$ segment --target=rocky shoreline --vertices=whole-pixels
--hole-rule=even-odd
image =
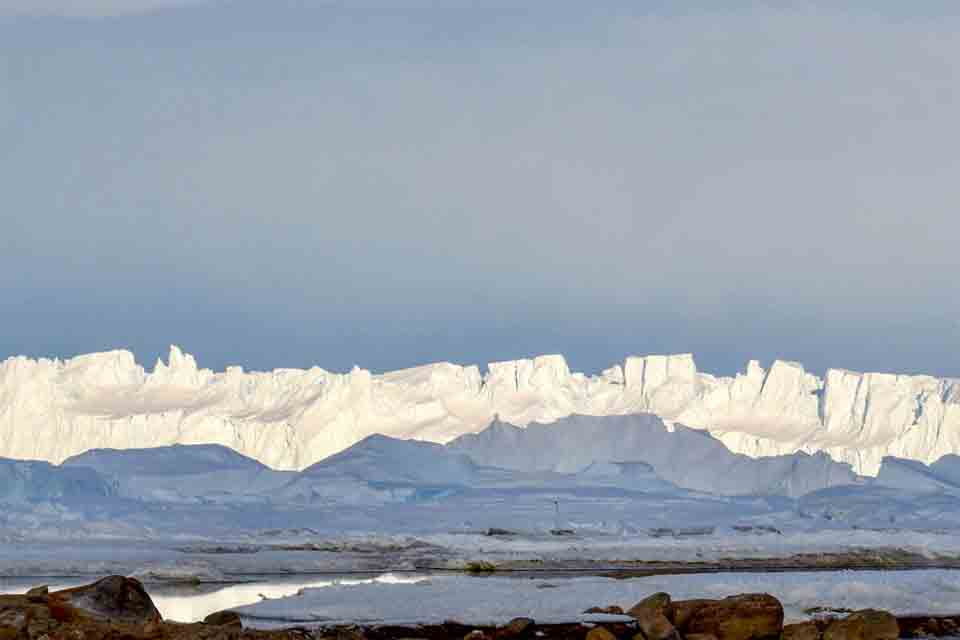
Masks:
[[[960,636],[960,616],[895,616],[887,612],[873,609],[850,612],[816,611],[810,621],[784,625],[783,605],[770,594],[743,594],[717,600],[673,600],[666,592],[651,595],[626,611],[618,607],[595,607],[581,613],[595,615],[596,622],[541,624],[529,618],[518,618],[503,626],[466,625],[452,620],[441,624],[399,627],[386,625],[297,627],[269,630],[244,628],[241,616],[229,610],[212,614],[200,623],[165,622],[142,584],[135,579],[112,575],[89,585],[53,592],[39,586],[22,595],[0,595],[0,640],[290,640],[529,640],[890,640],[952,636]]]

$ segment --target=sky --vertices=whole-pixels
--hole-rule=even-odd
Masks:
[[[116,348],[131,349],[147,367],[174,342],[195,355],[203,366],[366,368],[381,371],[437,361],[476,363],[563,352],[574,369],[595,373],[630,354],[693,352],[701,370],[731,375],[752,358],[798,360],[817,373],[831,367],[960,376],[960,9],[952,2],[779,3],[420,0],[264,1],[142,0],[0,0],[0,355],[65,356]]]

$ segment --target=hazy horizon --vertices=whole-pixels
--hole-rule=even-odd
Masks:
[[[693,353],[701,370],[731,376],[750,359],[799,361],[818,375],[829,368],[960,377],[960,321],[957,193],[960,96],[960,11],[951,3],[856,2],[839,9],[817,1],[781,10],[744,2],[673,4],[406,0],[392,5],[368,1],[0,0],[0,172],[7,177],[0,234],[1,356],[61,357],[116,348],[130,349],[147,368],[174,343],[208,368],[363,367],[379,372],[439,361],[474,364],[562,352],[573,370],[595,373],[631,354]]]

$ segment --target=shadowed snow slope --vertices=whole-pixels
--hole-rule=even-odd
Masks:
[[[116,481],[122,496],[167,501],[175,501],[202,496],[238,496],[268,493],[289,481],[294,473],[273,470],[259,462],[220,445],[175,445],[170,447],[119,450],[109,449],[96,449],[67,459],[63,464],[64,468],[91,468]]]
[[[479,466],[466,454],[451,447],[428,442],[396,439],[374,434],[346,450],[314,465],[303,472],[281,492],[284,497],[310,501],[321,499],[351,500],[354,494],[366,500],[375,494],[387,501],[433,498],[463,490],[490,489],[511,490],[515,489],[532,490],[547,488],[558,490],[597,487],[617,487],[636,492],[665,493],[685,493],[675,485],[660,478],[650,466],[642,463],[595,462],[581,469],[556,471],[551,469],[503,469],[493,465]]]
[[[344,451],[313,465],[304,471],[304,475],[326,475],[333,474],[357,478],[372,482],[415,484],[430,484],[468,486],[476,483],[478,476],[477,468],[468,456],[458,452],[452,452],[442,445],[414,440],[402,440],[375,434]]]
[[[884,458],[878,475],[876,479],[877,484],[889,487],[914,491],[931,491],[954,492],[960,494],[960,456],[949,455],[928,466],[918,462],[891,457]]]
[[[0,458],[0,503],[34,503],[50,501],[85,503],[116,495],[116,487],[92,469],[58,467],[42,461],[19,461]]]
[[[414,500],[423,495],[433,495],[476,484],[478,476],[476,467],[466,455],[449,452],[444,446],[434,443],[396,439],[373,434],[357,444],[306,469],[280,493],[287,499],[305,502],[386,502]]]
[[[465,453],[481,464],[506,468],[576,473],[598,462],[643,462],[649,464],[660,477],[681,487],[720,494],[770,494],[796,496],[834,485],[855,483],[856,477],[848,465],[835,462],[823,453],[812,456],[803,453],[756,459],[730,452],[723,443],[705,432],[678,426],[669,428],[656,416],[640,415],[602,417],[572,416],[549,425],[533,424],[523,429],[497,421],[481,433],[462,436],[448,445],[451,449]]]
[[[343,531],[441,533],[499,528],[542,535],[553,529],[567,529],[617,537],[691,528],[707,531],[735,525],[809,528],[867,526],[872,528],[955,529],[960,526],[960,496],[941,487],[922,485],[913,478],[937,478],[944,487],[956,466],[953,457],[930,469],[908,462],[909,474],[900,473],[902,489],[854,477],[848,466],[830,461],[826,455],[753,459],[730,452],[707,433],[680,427],[668,428],[653,415],[596,418],[574,416],[550,425],[531,425],[526,430],[501,423],[447,445],[375,435],[301,472],[277,472],[223,447],[208,445],[162,447],[150,450],[97,450],[77,457],[58,467],[47,463],[0,460],[0,537],[47,536],[152,536],[160,532],[181,536],[225,537],[259,530],[318,529],[333,533]]]
[[[960,453],[960,382],[930,377],[829,370],[823,380],[806,372],[800,364],[776,361],[766,371],[754,360],[736,377],[718,377],[697,371],[691,355],[631,357],[594,377],[571,372],[561,355],[488,364],[486,375],[477,367],[440,363],[377,375],[359,368],[343,375],[319,369],[248,372],[234,366],[221,373],[199,368],[193,357],[172,346],[167,363],[159,361],[148,374],[126,350],[83,355],[65,361],[14,357],[0,363],[0,456],[58,462],[88,449],[213,443],[225,445],[278,469],[302,469],[375,433],[440,442],[484,429],[496,415],[512,424],[546,423],[575,414],[600,416],[651,413],[671,422],[709,430],[734,451],[756,457],[823,450],[863,474],[876,475],[883,457],[889,455],[930,463],[950,453]]]

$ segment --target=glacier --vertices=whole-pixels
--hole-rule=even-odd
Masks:
[[[248,372],[237,366],[218,372],[198,367],[195,358],[173,345],[166,362],[159,360],[149,373],[124,349],[83,355],[64,360],[15,356],[0,363],[0,457],[60,462],[94,448],[128,449],[185,444],[221,444],[277,470],[301,470],[374,434],[444,443],[483,429],[496,419],[516,426],[553,422],[572,415],[599,416],[651,413],[667,422],[708,431],[734,452],[754,457],[823,452],[862,475],[877,475],[885,455],[930,464],[944,456],[960,453],[960,381],[929,376],[828,370],[823,378],[807,372],[801,364],[777,360],[766,370],[755,360],[732,378],[699,372],[692,354],[633,356],[595,376],[572,372],[561,354],[488,364],[486,374],[478,367],[439,363],[379,374],[358,368],[343,374],[318,368]]]

